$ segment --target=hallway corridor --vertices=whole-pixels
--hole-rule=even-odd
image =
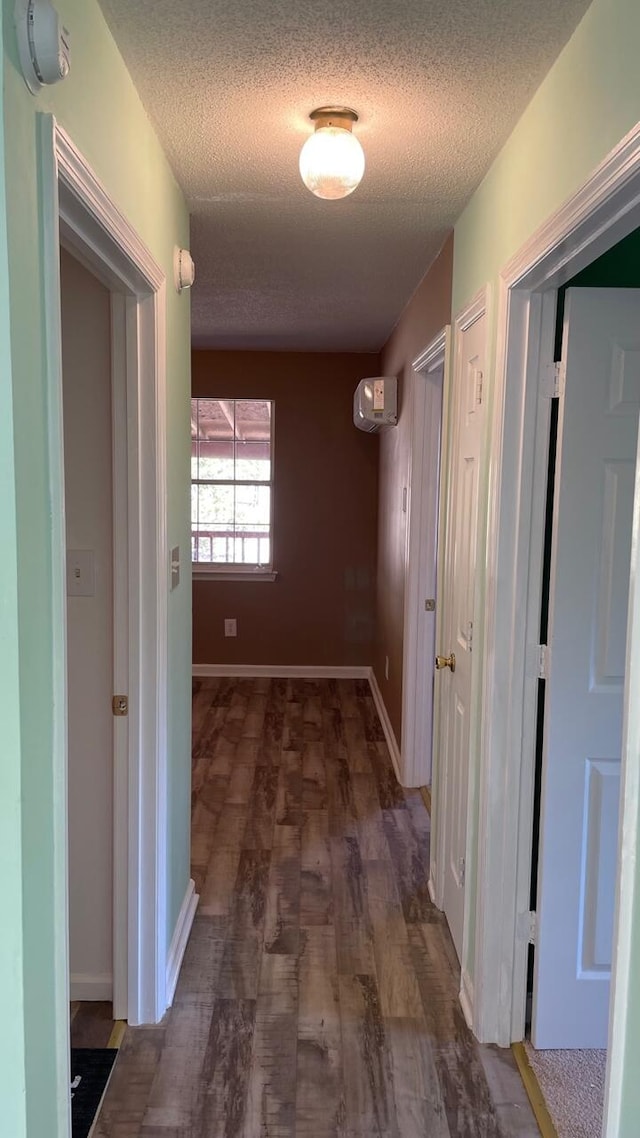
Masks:
[[[172,1009],[158,1027],[128,1029],[93,1138],[537,1138],[538,1131],[510,1052],[477,1045],[465,1024],[458,1000],[458,965],[445,922],[428,898],[429,819],[419,793],[398,788],[367,681],[243,680],[194,680],[192,871],[200,901]]]

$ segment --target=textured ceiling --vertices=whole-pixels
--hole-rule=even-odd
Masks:
[[[290,0],[101,0],[103,10],[187,199],[192,217],[191,251],[198,271],[192,297],[193,343],[218,347],[306,350],[378,350],[520,114],[588,6],[588,0],[325,0],[324,4]],[[350,197],[333,203],[314,198],[300,181],[297,154],[312,128],[307,115],[319,105],[338,103],[354,107],[361,118],[355,129],[365,149],[367,166],[362,184]]]

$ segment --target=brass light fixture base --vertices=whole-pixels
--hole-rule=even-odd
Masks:
[[[337,106],[327,106],[318,108],[311,112],[309,118],[315,123],[315,129],[326,127],[336,127],[350,131],[352,130],[353,123],[358,121],[358,114],[350,108]]]

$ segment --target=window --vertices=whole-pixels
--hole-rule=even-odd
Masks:
[[[192,444],[191,477],[192,560],[195,572],[270,572],[272,568],[273,438],[273,402],[266,400],[253,400],[192,398],[191,433]]]

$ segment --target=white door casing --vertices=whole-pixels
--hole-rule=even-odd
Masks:
[[[485,636],[483,645],[482,734],[479,768],[478,861],[474,955],[474,1030],[480,1040],[505,1046],[523,1038],[525,1020],[534,760],[541,575],[539,571],[547,464],[539,440],[539,391],[544,379],[544,344],[551,343],[555,290],[640,225],[640,123],[629,132],[569,199],[541,225],[505,266],[499,276],[495,381],[493,387],[486,560]],[[637,583],[639,546],[636,539],[632,551],[632,596],[628,631],[619,864],[619,885],[614,931],[613,992],[604,1130],[605,1138],[615,1138],[619,1133],[634,1024],[628,1010],[635,966],[633,947],[640,791],[639,719],[633,694],[640,665],[640,626]],[[635,533],[640,515],[640,488],[636,480]]]
[[[166,873],[167,601],[165,405],[165,276],[69,138],[50,115],[39,116],[42,191],[42,218],[51,510],[53,522],[51,536],[54,692],[53,761],[58,792],[54,805],[55,882],[56,1061],[60,1091],[57,1113],[61,1134],[68,1123],[68,1032],[69,998],[67,905],[65,556],[59,255],[61,234],[69,248],[113,290],[122,293],[125,317],[121,328],[126,365],[127,411],[127,446],[126,487],[129,529],[127,566],[129,602],[125,651],[131,668],[126,747],[116,747],[115,798],[115,916],[124,915],[114,961],[115,972],[126,967],[127,1003],[118,1011],[134,1023],[158,1021],[166,1009]],[[122,658],[122,643],[115,645],[116,661]]]
[[[551,562],[548,677],[545,692],[543,769],[532,1041],[539,1048],[607,1047],[614,904],[616,890],[622,718],[633,498],[640,398],[640,290],[580,289],[567,292],[562,355],[564,377],[560,397]]]
[[[401,766],[402,783],[406,786],[430,786],[432,781],[432,744],[434,699],[433,678],[437,609],[438,512],[440,476],[441,430],[445,360],[449,336],[448,326],[413,362],[412,430],[406,555],[407,573],[404,609]],[[427,607],[427,601],[434,601],[433,607]]]
[[[449,465],[449,491],[447,508],[443,593],[442,643],[437,644],[439,655],[447,657],[455,654],[455,671],[445,667],[437,673],[435,682],[441,689],[439,714],[440,782],[438,796],[438,812],[443,863],[443,889],[442,904],[459,958],[462,962],[465,925],[465,889],[467,850],[467,821],[470,761],[470,723],[472,711],[472,659],[476,596],[476,557],[480,458],[483,444],[486,325],[485,295],[458,318],[455,323],[452,437]]]

